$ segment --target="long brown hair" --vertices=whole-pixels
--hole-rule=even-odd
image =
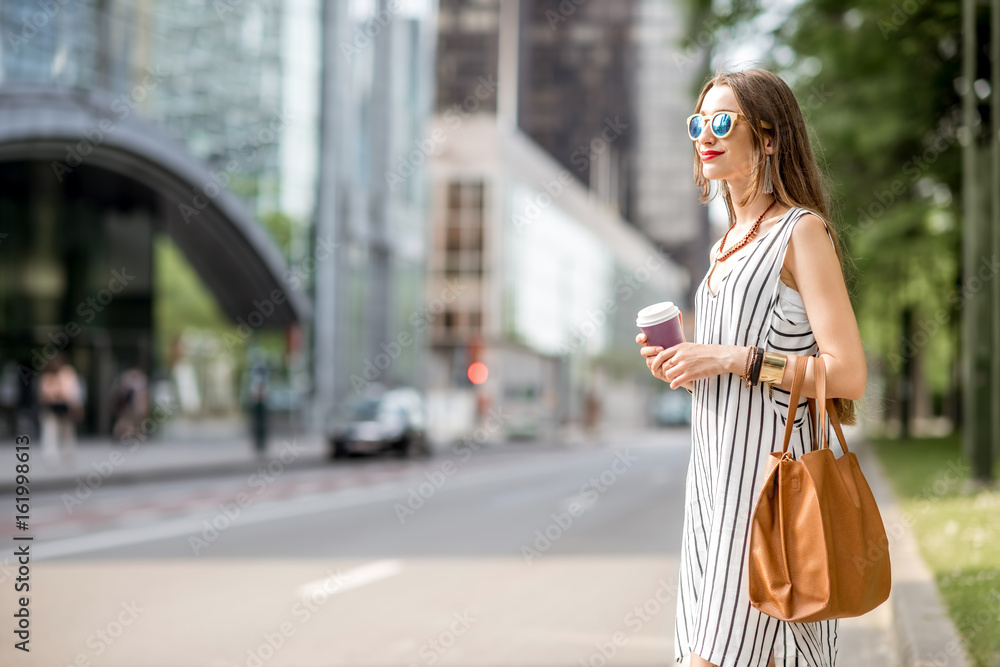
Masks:
[[[742,208],[763,194],[765,162],[765,139],[770,137],[774,149],[770,165],[773,195],[779,205],[806,209],[824,220],[829,228],[843,273],[846,265],[840,239],[830,215],[832,203],[825,175],[819,168],[810,143],[808,130],[798,102],[789,86],[777,75],[767,70],[754,68],[741,71],[718,70],[704,86],[699,96],[695,111],[700,112],[706,94],[712,87],[723,85],[730,87],[753,134],[753,153],[749,187],[739,204]],[[728,209],[730,224],[736,219],[731,193],[725,180],[715,194],[711,194],[711,181],[704,176],[697,144],[692,142],[695,184],[703,190],[699,200],[706,205],[721,191]],[[837,396],[833,401],[841,424],[852,425],[856,422],[854,401]],[[765,129],[759,124],[761,120],[768,122],[773,129]]]

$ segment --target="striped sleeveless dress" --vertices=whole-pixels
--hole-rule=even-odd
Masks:
[[[692,449],[687,472],[682,540],[679,567],[674,642],[675,662],[685,662],[692,652],[720,667],[766,667],[772,648],[778,667],[834,667],[837,653],[838,619],[808,623],[784,622],[757,611],[749,602],[747,569],[750,526],[769,452],[781,451],[790,393],[775,387],[772,396],[764,382],[748,389],[742,377],[730,373],[694,381],[692,396]],[[720,291],[716,296],[710,292],[707,273],[695,294],[695,343],[752,346],[796,356],[818,356],[818,350],[800,294],[779,279],[793,225],[807,210],[795,206],[762,235],[752,241],[724,276],[715,276]],[[801,395],[788,448],[796,458],[813,448],[813,437],[807,427],[808,403]]]

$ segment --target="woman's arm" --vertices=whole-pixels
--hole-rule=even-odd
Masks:
[[[823,221],[817,216],[807,213],[798,220],[793,227],[786,254],[785,265],[791,274],[804,303],[808,319],[827,369],[827,398],[841,397],[859,401],[864,392],[867,379],[867,370],[861,337],[844,279],[841,265]],[[816,394],[813,357],[799,357],[806,360],[806,375],[801,392],[803,396],[815,398]],[[780,387],[786,390],[792,389],[793,373],[786,367]]]
[[[860,334],[847,291],[840,263],[822,220],[813,214],[804,214],[795,224],[786,252],[785,265],[802,297],[817,344],[827,366],[827,398],[840,397],[857,400],[863,395],[867,379],[867,370]],[[641,351],[653,375],[671,384],[671,388],[686,387],[690,389],[694,380],[724,373],[743,375],[749,346],[703,345],[684,342],[666,350],[644,346]],[[806,363],[806,376],[801,392],[802,396],[815,398],[814,362],[811,357],[800,356]],[[786,369],[779,386],[787,391],[791,389],[794,374]],[[645,340],[640,334],[636,341],[644,344]]]

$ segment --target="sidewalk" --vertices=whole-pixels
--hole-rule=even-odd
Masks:
[[[884,605],[891,616],[892,643],[898,667],[971,667],[972,663],[942,600],[932,573],[923,560],[908,517],[901,511],[881,464],[870,445],[859,433],[854,434],[845,429],[845,438],[851,451],[857,455],[862,470],[876,499],[888,538],[892,576],[892,585],[889,599]]]
[[[33,442],[30,452],[30,488],[35,492],[71,489],[80,486],[91,489],[106,485],[229,474],[253,473],[266,459],[258,459],[250,438],[242,424],[177,424],[159,437],[142,442],[120,442],[107,438],[82,439],[77,442],[74,453],[60,461],[47,460]],[[327,442],[317,433],[290,433],[274,435],[268,439],[267,458],[278,458],[290,468],[317,466],[327,459]],[[0,481],[0,493],[11,493],[15,487],[15,448],[11,446],[0,447],[0,470],[8,471]]]

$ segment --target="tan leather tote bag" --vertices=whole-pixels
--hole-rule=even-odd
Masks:
[[[832,399],[826,399],[826,369],[823,357],[814,357],[817,391],[818,424],[808,420],[821,446],[795,459],[787,450],[807,365],[807,357],[787,357],[795,368],[782,451],[770,453],[752,520],[749,550],[749,597],[753,608],[783,621],[806,622],[860,616],[881,605],[888,597],[892,585],[887,537],[877,504],[860,468],[856,455],[848,451]],[[845,454],[836,459],[827,440],[826,411]]]

